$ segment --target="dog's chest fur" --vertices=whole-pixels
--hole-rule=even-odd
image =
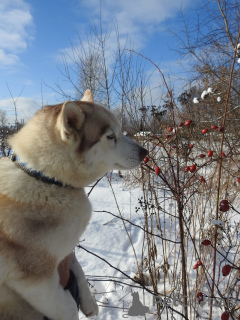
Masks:
[[[19,277],[49,277],[49,273],[53,272],[60,261],[71,252],[78,241],[80,236],[85,229],[89,221],[91,213],[91,205],[87,198],[83,189],[78,189],[48,185],[29,176],[24,172],[15,167],[13,163],[8,159],[1,159],[0,164],[0,206],[0,254],[9,266],[10,261],[19,271]],[[15,172],[17,176],[11,176]]]

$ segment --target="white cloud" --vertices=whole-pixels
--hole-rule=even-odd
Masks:
[[[115,31],[116,26],[118,30],[119,41],[122,47],[133,48],[137,51],[141,51],[147,43],[148,39],[153,33],[161,31],[167,18],[173,18],[178,14],[180,9],[184,9],[194,2],[194,0],[170,0],[166,1],[162,0],[120,0],[116,1],[108,0],[101,0],[101,10],[100,10],[100,0],[78,0],[79,8],[88,16],[89,20],[94,22],[96,29],[89,31],[87,36],[82,33],[84,29],[81,23],[80,36],[82,44],[85,49],[89,47],[88,41],[94,40],[94,32],[99,32],[100,12],[101,11],[102,37],[107,39],[106,48],[106,55],[109,65],[111,62],[112,53],[116,51],[117,47],[117,39]],[[54,58],[59,62],[63,62],[63,55],[68,66],[74,63],[74,55],[72,47],[59,49]],[[79,38],[74,45],[76,50],[80,53]],[[91,42],[90,47],[95,48],[96,44]]]
[[[6,53],[4,50],[0,49],[0,67],[3,66],[15,65],[19,63],[19,58],[18,56],[14,54]]]
[[[155,32],[161,31],[164,25],[162,23],[166,21],[166,19],[175,17],[179,12],[180,9],[184,9],[194,2],[194,0],[167,0],[169,1],[161,0],[120,0],[116,1],[110,0],[101,0],[101,10],[100,7],[100,0],[78,0],[79,7],[84,14],[93,22],[97,29],[99,26],[100,13],[101,11],[102,37],[107,37],[107,43],[106,47],[108,52],[107,57],[111,56],[112,52],[116,50],[117,46],[117,40],[115,30],[115,26],[118,29],[119,41],[124,48],[127,40],[127,48],[133,48],[137,51],[141,50],[147,43],[149,36]],[[63,62],[62,55],[63,53],[65,61],[69,66],[74,60],[74,55],[71,47],[59,49],[54,58],[59,62]],[[94,30],[87,35],[82,34],[82,30],[84,30],[84,26],[80,23],[80,36],[83,46],[87,49],[89,39],[91,40],[95,31],[99,32],[99,30]],[[92,47],[94,47],[94,43],[91,43]],[[75,44],[77,49],[78,44]]]
[[[169,1],[161,0],[120,0],[116,1],[108,0],[101,0],[101,9],[102,21],[109,23],[110,22],[117,21],[119,29],[120,36],[129,35],[134,45],[135,49],[141,49],[141,47],[147,39],[148,35],[151,33],[161,29],[160,24],[168,18],[172,18],[178,13],[180,9],[184,9],[193,2],[190,0],[167,0]],[[80,1],[88,10],[90,18],[93,15],[99,17],[100,9],[100,4],[99,0],[83,0],[85,1]]]
[[[23,0],[1,0],[0,5],[0,64],[0,68],[12,65],[15,65],[19,63],[19,59],[18,54],[23,51],[26,50],[28,43],[32,38],[33,18],[31,14],[29,5]]]

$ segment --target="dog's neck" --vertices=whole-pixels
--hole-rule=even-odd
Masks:
[[[31,168],[28,168],[28,167],[27,163],[25,163],[21,162],[19,157],[15,154],[14,155],[14,151],[10,149],[8,155],[12,162],[14,162],[18,167],[29,175],[35,178],[36,179],[48,184],[53,184],[62,187],[66,187],[62,182],[55,179],[56,178],[51,178],[46,176],[41,172]]]

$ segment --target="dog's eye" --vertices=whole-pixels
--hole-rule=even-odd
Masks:
[[[108,138],[106,139],[110,140],[114,140],[115,139],[115,135],[113,134],[106,137]]]

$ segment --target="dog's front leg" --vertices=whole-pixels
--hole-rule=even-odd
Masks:
[[[74,300],[69,292],[64,290],[59,283],[59,278],[57,270],[53,277],[49,279],[38,279],[34,281],[31,279],[22,280],[18,281],[11,281],[8,285],[21,296],[31,305],[38,311],[50,319],[55,320],[79,320],[78,312],[76,304]]]
[[[79,290],[80,302],[80,308],[83,313],[88,317],[90,317],[98,314],[98,306],[91,293],[85,277],[85,275],[77,259],[76,258],[74,253],[72,253],[70,267],[74,273],[77,280]]]

